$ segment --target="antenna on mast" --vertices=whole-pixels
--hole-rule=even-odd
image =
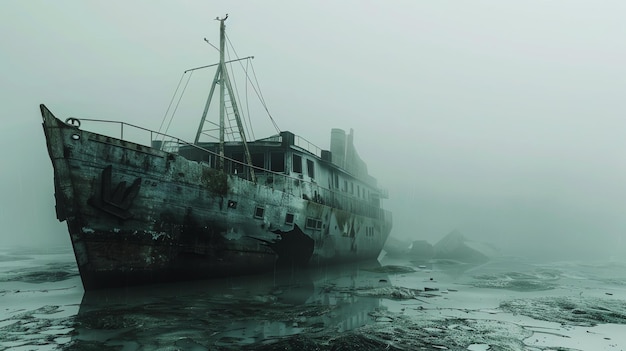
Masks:
[[[205,42],[214,48],[218,51],[219,51],[219,48],[218,48],[207,40],[206,36],[204,39]]]

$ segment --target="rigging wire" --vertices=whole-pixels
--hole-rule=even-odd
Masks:
[[[280,130],[278,126],[266,105],[264,97],[262,95],[259,83],[254,69],[254,65],[251,63],[252,70],[256,84],[259,88],[259,92],[258,93],[254,85],[252,85],[268,115],[270,119],[276,130],[280,133]]]
[[[244,92],[246,105],[246,114],[243,114],[241,110],[237,110],[243,117],[243,126],[247,134],[251,136],[253,141],[255,139],[254,132],[252,128],[252,122],[250,116],[250,108],[248,96],[248,85],[252,88],[265,110],[277,132],[280,133],[280,129],[275,121],[268,108],[260,88],[254,67],[250,59],[251,58],[247,58],[245,68],[242,62],[239,63],[244,73],[246,80]],[[182,74],[162,120],[158,131],[161,132],[172,106],[186,73],[190,72],[169,119],[164,133],[168,132],[174,117],[184,95],[194,71],[188,70]],[[228,136],[231,140],[235,140],[235,128],[232,124],[231,120],[227,117],[228,129]],[[238,57],[235,49],[229,37],[225,35],[229,45],[226,48],[226,53],[230,61],[230,50],[231,48],[236,57]],[[242,101],[240,95],[236,79],[233,79],[234,91],[237,101]],[[209,130],[202,130],[201,134],[217,139],[217,138],[206,133]],[[253,82],[249,73],[251,67],[254,80]],[[204,121],[217,126],[219,125],[210,121]],[[229,62],[231,69],[232,73],[232,62]],[[230,96],[231,100],[235,99],[235,96]],[[212,46],[207,39],[204,40]],[[165,137],[163,135],[163,142]]]
[[[246,79],[245,82],[245,88],[244,92],[246,97],[246,107],[248,122],[251,126],[252,124],[250,118],[250,109],[248,95],[248,79]],[[250,59],[246,60],[246,65],[245,72],[246,78],[248,75],[248,68]],[[252,135],[253,136],[253,140],[257,139]]]
[[[256,84],[256,86],[255,87],[255,83],[251,81],[252,85],[251,85],[257,96],[261,102],[262,105],[269,117],[275,129],[280,133],[280,129],[275,121],[268,108],[264,98],[260,92],[260,86],[254,70],[254,66],[252,62],[250,62],[250,66],[252,67],[252,70]],[[227,34],[226,38],[230,45],[232,46],[232,44]],[[250,79],[249,75],[246,74],[246,79]],[[240,61],[239,63],[243,68],[243,65]],[[258,86],[258,91],[257,89]]]
[[[183,73],[181,76],[177,86],[173,95],[171,99],[167,109],[163,117],[162,121],[158,130],[158,132],[161,132],[161,130],[169,112],[173,102],[177,94],[178,90],[179,89],[183,79],[186,72],[183,72]]]
[[[176,105],[164,133],[167,134],[167,133],[172,122],[174,116],[178,108],[184,94],[188,85],[192,75],[193,75],[193,71],[191,71],[180,95]]]

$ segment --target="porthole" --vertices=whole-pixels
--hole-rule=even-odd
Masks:
[[[80,139],[80,135],[76,134],[72,134],[71,138],[73,139],[71,140],[78,140]]]
[[[264,208],[262,207],[257,206],[255,209],[254,216],[254,218],[261,219],[263,218],[264,214]]]
[[[80,120],[76,118],[70,117],[71,118],[67,118],[65,122],[66,124],[76,128],[80,128],[81,124]]]

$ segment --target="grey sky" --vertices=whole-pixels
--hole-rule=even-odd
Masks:
[[[157,129],[183,70],[217,61],[216,52],[201,39],[218,43],[218,23],[212,19],[229,12],[228,35],[240,56],[255,55],[254,66],[269,108],[281,129],[292,131],[327,149],[331,127],[354,128],[356,147],[381,185],[391,193],[385,205],[395,213],[393,235],[435,241],[454,228],[475,239],[492,241],[503,247],[551,254],[562,246],[574,253],[590,250],[614,256],[626,252],[624,239],[626,186],[624,95],[626,89],[625,4],[620,1],[385,1],[265,1],[261,2],[151,1],[0,1],[0,68],[3,120],[1,144],[4,155],[1,177],[0,238],[2,242],[70,244],[64,225],[55,221],[51,169],[40,124],[38,103],[45,103],[61,119],[70,116],[117,119]],[[171,132],[187,139],[193,136],[202,107],[178,114]],[[263,113],[254,113],[255,136],[262,137],[274,131]]]

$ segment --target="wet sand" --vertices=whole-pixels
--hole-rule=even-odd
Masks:
[[[619,262],[531,262],[518,258],[499,258],[482,265],[469,265],[451,261],[415,262],[406,257],[332,267],[319,267],[306,270],[283,270],[256,276],[125,289],[115,289],[84,293],[71,251],[62,248],[48,250],[12,249],[0,250],[0,350],[283,350],[287,349],[316,350],[626,350],[626,265]]]

